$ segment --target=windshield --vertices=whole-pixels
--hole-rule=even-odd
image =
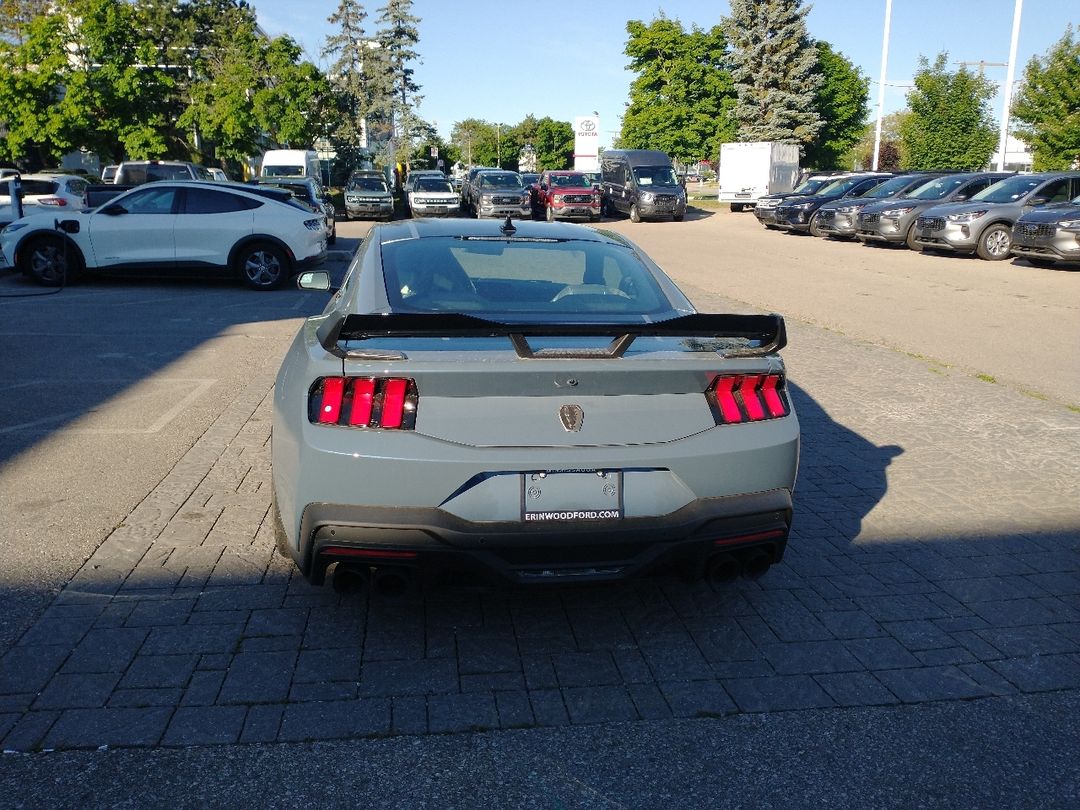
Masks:
[[[890,197],[902,191],[910,185],[913,181],[912,176],[898,176],[878,185],[861,196],[865,199],[882,199]]]
[[[522,184],[519,175],[512,173],[493,173],[481,175],[480,187],[484,188],[521,188]]]
[[[812,178],[805,181],[793,190],[792,195],[808,195],[816,192],[831,181],[827,178]]]
[[[449,181],[433,177],[424,177],[417,180],[415,186],[416,190],[428,192],[439,192],[454,193]]]
[[[968,175],[950,177],[936,178],[918,187],[908,194],[905,198],[928,200],[942,199],[968,180]]]
[[[994,203],[1003,203],[1012,202],[1020,199],[1042,184],[1047,178],[1038,176],[1017,176],[992,185],[971,197],[971,201],[984,201]]]
[[[816,194],[821,196],[828,195],[832,195],[841,196],[849,191],[854,187],[865,180],[865,177],[851,177],[834,181],[820,189]]]
[[[349,182],[347,190],[352,191],[386,192],[388,190],[385,181],[377,178],[357,178]]]
[[[573,174],[571,175],[550,175],[550,187],[572,187],[576,188],[591,187],[583,174]]]
[[[440,237],[396,241],[381,246],[387,297],[396,312],[459,312],[492,316],[505,314],[567,320],[593,314],[607,321],[636,322],[677,316],[674,304],[664,294],[654,275],[629,247],[602,241]]]
[[[302,176],[304,173],[304,167],[299,165],[270,165],[262,167],[262,175],[267,177],[284,176]]]
[[[669,166],[644,166],[642,167],[634,167],[633,171],[635,179],[639,185],[643,187],[652,185],[663,186],[675,186],[680,184],[673,169]]]

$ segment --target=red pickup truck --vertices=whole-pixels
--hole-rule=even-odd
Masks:
[[[601,192],[591,184],[584,173],[568,170],[542,172],[537,188],[537,207],[546,217],[549,222],[558,219],[572,219],[576,218],[598,221],[601,215]]]

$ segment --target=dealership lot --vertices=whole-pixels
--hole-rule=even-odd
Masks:
[[[216,745],[635,723],[640,734],[665,721],[806,710],[847,710],[1080,690],[1080,411],[1078,293],[1080,274],[879,249],[765,232],[747,215],[700,211],[683,223],[611,224],[642,244],[704,311],[773,309],[787,315],[791,343],[784,353],[804,437],[793,530],[786,559],[763,578],[719,590],[666,578],[615,586],[542,590],[445,588],[393,602],[311,588],[275,553],[268,519],[270,396],[278,361],[301,315],[321,309],[320,296],[286,290],[257,300],[231,287],[96,281],[48,298],[4,300],[5,338],[18,352],[4,358],[4,380],[63,379],[53,340],[23,337],[62,312],[89,333],[97,368],[125,367],[115,386],[62,408],[44,387],[30,408],[17,384],[0,390],[6,437],[1,433],[0,502],[58,565],[55,584],[43,584],[0,659],[0,734],[3,749]],[[64,480],[65,454],[102,459],[88,488],[156,453],[171,461],[130,484],[126,501],[84,503],[83,559],[48,549],[65,544],[64,522],[48,517],[49,491],[25,497],[27,482],[53,471]],[[188,337],[154,357],[155,338],[132,325],[138,299],[198,321],[203,308],[216,313],[208,326],[174,326]],[[221,359],[240,334],[255,335],[242,364]],[[185,430],[160,453],[153,438],[179,424]],[[341,246],[369,226],[340,223]],[[0,279],[0,294],[22,291],[27,286],[10,277]],[[116,320],[92,322],[79,300]],[[12,560],[14,571],[30,571],[29,560]]]

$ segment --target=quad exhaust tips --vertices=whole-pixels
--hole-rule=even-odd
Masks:
[[[718,552],[707,558],[704,569],[704,578],[712,585],[728,584],[743,576],[754,580],[765,574],[772,565],[773,557],[768,547],[757,546],[735,552]]]
[[[413,586],[414,580],[413,572],[408,567],[377,567],[373,569],[365,565],[339,564],[333,573],[333,589],[341,595],[354,595],[359,594],[370,588],[372,594],[388,600],[398,599],[407,594]]]

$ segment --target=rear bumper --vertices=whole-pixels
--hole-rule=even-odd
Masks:
[[[791,522],[791,492],[785,489],[766,492],[698,500],[662,517],[627,518],[611,524],[487,522],[470,522],[437,508],[401,508],[312,503],[303,510],[299,549],[289,547],[276,507],[273,513],[280,546],[313,584],[321,584],[331,563],[375,565],[387,555],[394,565],[414,566],[429,574],[465,572],[521,584],[623,580],[668,567],[700,571],[712,553],[764,546],[776,564],[783,557]]]

